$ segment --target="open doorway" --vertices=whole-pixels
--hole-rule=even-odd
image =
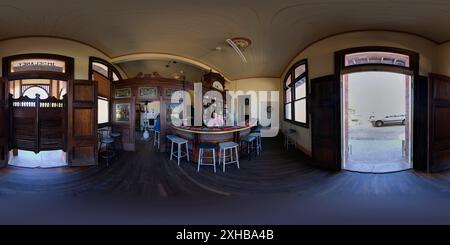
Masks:
[[[157,118],[160,114],[160,110],[161,104],[159,100],[157,101],[150,101],[140,102],[136,103],[136,108],[135,127],[137,135],[136,139],[142,141],[148,141],[153,137],[154,133],[154,126],[155,128]]]
[[[342,98],[342,110],[343,125],[342,129],[343,149],[343,168],[351,171],[379,173],[399,171],[411,168],[411,106],[411,76],[398,73],[373,71],[350,73],[343,75]]]
[[[9,165],[20,167],[35,168],[46,168],[67,166],[66,154],[63,150],[65,145],[64,124],[65,126],[65,97],[67,89],[67,82],[58,80],[46,79],[22,79],[9,81],[9,85],[11,97],[11,120],[12,150],[9,154]]]

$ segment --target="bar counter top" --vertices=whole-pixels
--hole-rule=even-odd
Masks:
[[[211,143],[217,145],[223,142],[234,142],[240,144],[241,138],[247,135],[251,132],[251,128],[255,126],[250,124],[245,126],[216,127],[207,127],[185,126],[178,127],[178,126],[171,125],[171,133],[187,140],[188,140],[190,147],[189,149],[191,162],[197,162],[198,158],[199,146],[202,143]],[[239,146],[239,156],[242,150]]]
[[[239,126],[219,127],[205,127],[187,126],[183,126],[179,127],[172,125],[171,127],[177,130],[178,130],[189,133],[204,134],[224,134],[238,132],[246,130],[251,128],[254,126]]]

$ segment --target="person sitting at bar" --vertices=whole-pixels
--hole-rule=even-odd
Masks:
[[[223,124],[223,119],[220,117],[218,115],[214,110],[211,115],[211,117],[208,122],[207,125],[209,127],[222,127],[224,123]]]

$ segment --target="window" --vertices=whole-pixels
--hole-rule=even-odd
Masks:
[[[353,53],[345,55],[345,67],[361,65],[377,64],[382,65],[391,65],[410,68],[410,59],[408,55],[401,54],[397,53],[387,52],[377,52],[371,51],[369,52],[363,52]]]
[[[50,54],[44,54],[30,53],[28,54],[21,54],[5,57],[3,59],[3,76],[9,80],[42,79],[58,80],[66,81],[74,79],[74,59],[70,57]]]
[[[96,80],[98,83],[98,124],[102,126],[110,122],[110,109],[111,87],[111,82],[116,81],[123,80],[116,68],[111,64],[107,61],[100,58],[94,57],[89,57],[89,76],[92,80]]]
[[[117,81],[120,80],[119,77],[115,71],[114,73],[113,71],[112,76],[113,81]]]
[[[109,74],[109,70],[108,66],[105,65],[101,63],[96,62],[92,62],[92,70],[97,71],[95,72],[99,73],[107,78],[109,77],[108,72]]]
[[[37,86],[34,86],[29,88],[24,91],[23,96],[26,96],[32,99],[35,99],[37,94],[38,94],[40,99],[47,99],[49,96],[48,92],[42,88]]]
[[[302,60],[294,65],[287,73],[286,78],[284,82],[284,94],[285,120],[301,126],[308,127],[308,89],[307,64],[306,60]]]
[[[102,97],[98,97],[98,124],[104,124],[109,122],[109,100],[106,98]]]
[[[107,61],[100,58],[94,57],[90,57],[89,60],[89,76],[90,78],[95,80],[94,73],[99,74],[107,79],[111,81],[117,81],[122,80],[122,78],[120,74],[116,68],[110,63]]]

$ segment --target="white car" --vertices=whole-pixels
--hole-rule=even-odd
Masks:
[[[406,123],[406,115],[402,114],[393,114],[391,115],[386,115],[383,117],[378,118],[374,116],[370,116],[369,119],[369,120],[374,127],[380,127],[388,125],[405,125]]]

